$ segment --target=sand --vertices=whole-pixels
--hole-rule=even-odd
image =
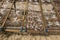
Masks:
[[[9,35],[7,34],[0,34],[0,40],[60,40],[59,36],[60,38],[60,35],[50,35],[46,36],[42,35],[28,35],[30,34],[26,35],[24,35],[18,34],[20,35],[16,34]]]

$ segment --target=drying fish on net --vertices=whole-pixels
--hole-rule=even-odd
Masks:
[[[59,22],[57,15],[56,17],[56,12],[54,7],[51,2],[47,2],[51,0],[46,0],[44,1],[42,0],[42,4],[43,14],[46,20],[47,27],[45,28],[52,29],[59,29],[60,27],[60,20]]]
[[[39,33],[44,31],[44,30],[46,30],[46,29],[51,29],[52,30],[52,29],[60,29],[60,21],[58,19],[57,15],[56,15],[57,13],[56,13],[56,10],[55,10],[54,5],[52,5],[51,0],[15,0],[15,2],[13,2],[13,0],[4,0],[4,3],[1,5],[1,1],[0,1],[0,4],[1,6],[0,6],[1,8],[0,8],[0,24],[3,23],[4,26],[3,28],[7,28],[4,31],[8,31],[11,32],[12,31],[12,32],[20,32],[21,29],[21,32],[27,32],[28,33],[28,32],[31,32],[31,33],[34,32],[34,33],[38,33],[39,30]],[[59,5],[60,3],[58,2],[55,5],[57,7],[57,10],[60,16],[60,6]],[[7,16],[5,21],[3,19],[5,19],[6,14]],[[13,6],[11,7],[12,3],[14,3]],[[13,29],[20,29],[16,31],[16,30]],[[56,2],[55,0],[54,2]],[[11,10],[9,11],[9,9]],[[9,13],[7,14],[7,13]],[[12,29],[12,30],[11,30]],[[32,30],[32,31],[31,31]]]
[[[43,22],[41,17],[41,13],[39,12],[28,12],[27,17],[27,28],[34,29],[36,31],[40,30],[39,31],[43,30],[43,26],[42,28],[43,24]]]
[[[9,26],[21,26],[24,19],[24,14],[23,16],[24,12],[22,11],[17,10],[15,14],[15,10],[11,10],[11,13],[8,18],[6,22],[6,25]]]

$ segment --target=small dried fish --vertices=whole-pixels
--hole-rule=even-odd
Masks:
[[[37,12],[28,12],[27,21],[27,28],[31,28],[35,30],[35,31],[39,30],[40,31],[41,30],[43,25],[43,20],[42,22],[40,11],[37,15]]]

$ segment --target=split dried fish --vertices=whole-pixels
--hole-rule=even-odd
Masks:
[[[12,9],[11,13],[8,18],[6,22],[7,25],[10,26],[8,25],[13,26],[21,26],[20,23],[21,25],[24,19],[24,15],[22,15],[22,12],[18,11],[20,10],[16,11],[16,14],[14,9],[13,11]]]

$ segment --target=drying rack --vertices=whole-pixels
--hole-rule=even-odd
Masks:
[[[22,11],[24,11],[24,16],[22,20],[23,20],[22,25],[23,26],[15,27],[11,26],[13,27],[8,26],[10,27],[5,27],[5,24],[8,18],[9,14],[10,14],[12,9],[16,11],[17,10],[19,9],[16,9],[16,2],[19,2],[17,1],[22,2],[21,0],[10,0],[12,1],[11,4],[12,4],[10,8],[6,8],[8,9],[9,9],[9,10],[6,15],[5,17],[6,18],[2,20],[4,20],[2,24],[1,26],[0,24],[0,31],[12,32],[17,33],[24,33],[22,34],[27,33],[32,34],[30,33],[37,34],[51,34],[49,33],[53,34],[58,33],[60,32],[60,28],[56,27],[56,29],[53,28],[55,27],[49,28],[47,27],[47,23],[45,22],[47,22],[44,16],[42,5],[43,5],[43,2],[40,0],[37,1],[39,4],[41,11],[35,11],[29,10],[32,12],[40,12],[41,14],[42,19],[43,23],[43,30],[41,31],[34,31],[34,29],[30,29],[26,27],[27,25],[27,19],[26,19],[29,9],[28,11],[28,6],[29,0],[24,0],[25,4],[26,2],[26,8]],[[50,0],[52,1],[50,2],[53,6],[56,13],[55,14],[57,18],[57,19],[60,23],[60,17],[58,13],[57,8],[55,4],[54,0]],[[2,0],[1,2],[1,6],[0,7],[4,4],[5,0]],[[11,7],[15,6],[14,7],[14,8]],[[53,20],[52,18],[51,20]],[[33,0],[33,1],[34,1],[35,0]],[[31,1],[31,3],[32,3],[32,2]]]

